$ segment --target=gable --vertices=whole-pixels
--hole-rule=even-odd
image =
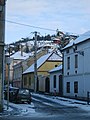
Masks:
[[[61,55],[55,54],[57,53],[53,53],[48,59],[48,61],[62,61],[62,59]]]
[[[54,53],[49,53],[43,56],[37,60],[37,69],[39,69],[45,62],[50,61],[59,61],[59,64],[62,59],[60,56],[53,52]],[[23,74],[30,73],[30,72],[34,72],[34,64],[32,64],[27,70],[23,72]],[[49,68],[49,70],[50,70],[50,69]]]
[[[63,62],[59,61],[46,61],[43,65],[39,67],[38,71],[42,71],[45,72],[49,71],[54,68],[55,68],[56,64],[57,66]]]

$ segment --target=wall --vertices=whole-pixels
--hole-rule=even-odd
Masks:
[[[50,92],[53,93],[54,93],[55,89],[58,94],[59,92],[59,75],[61,75],[60,71],[56,72],[50,73]],[[55,74],[56,76],[56,90],[54,87],[54,82],[53,78]]]
[[[90,85],[89,87],[90,81],[90,64],[87,62],[90,61],[90,40],[89,40],[87,41],[86,41],[82,43],[77,45],[77,51],[84,51],[84,56],[80,54],[79,53],[74,53],[72,48],[73,47],[69,48],[69,53],[67,54],[65,50],[64,53],[64,77],[63,82],[64,88],[63,86],[64,95],[67,96],[75,96],[74,89],[74,81],[78,81],[78,91],[77,96],[82,97],[86,97],[87,95],[87,91],[90,91]],[[66,93],[66,82],[70,82],[70,93]],[[78,56],[78,68],[75,68],[75,55],[77,54]],[[70,57],[70,70],[67,70],[67,57]],[[69,72],[69,75],[66,74]],[[77,73],[74,72],[77,71]]]

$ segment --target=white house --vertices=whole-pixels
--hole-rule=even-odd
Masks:
[[[62,85],[63,87],[62,80],[62,64],[60,64],[60,65],[49,71],[50,75],[50,93],[54,93],[52,94],[56,93],[60,95],[62,95]]]
[[[67,46],[64,47],[63,52],[63,58],[64,63],[63,65],[64,67],[64,71],[63,75],[64,73],[63,82],[63,94],[64,96],[81,97],[86,98],[87,96],[87,91],[89,91],[90,93],[90,63],[89,65],[90,59],[90,31],[88,32],[87,32],[83,34],[75,40],[70,42]]]
[[[12,82],[13,82],[13,77],[14,71],[13,70],[13,66],[19,63],[29,57],[29,55],[24,52],[21,54],[21,51],[19,51],[10,56],[10,60],[11,60],[10,64],[10,68],[9,73],[10,71],[10,77],[9,81]],[[8,70],[7,65],[6,63],[6,67],[5,70],[6,68],[5,73],[5,80],[8,80],[9,75],[8,77]],[[18,75],[20,71],[17,71]],[[6,58],[7,60],[7,55]]]

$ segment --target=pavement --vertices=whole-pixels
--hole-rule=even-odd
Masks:
[[[9,105],[9,109],[6,108],[6,105],[4,105],[3,113],[2,111],[0,114],[0,116],[10,116],[8,115],[12,116],[10,115],[16,115],[20,114],[20,110],[17,108]]]

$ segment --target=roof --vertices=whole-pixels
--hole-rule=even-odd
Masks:
[[[62,49],[65,49],[72,46],[74,44],[72,43],[77,44],[83,42],[90,38],[90,31],[86,32],[85,33],[81,35],[77,38],[75,40],[69,41],[71,42]]]
[[[48,72],[50,72],[50,73],[62,70],[62,64],[61,64]]]
[[[23,59],[23,60],[29,57],[30,56],[26,53],[24,51],[22,56],[21,54],[21,51],[19,51],[10,56],[12,58],[21,60],[19,59]]]
[[[37,60],[37,69],[47,60],[51,60],[49,61],[53,60],[51,61],[60,60],[61,60],[61,57],[57,55],[58,57],[54,56],[56,55],[54,52],[50,52],[52,53],[49,53],[41,57]],[[34,64],[32,64],[27,70],[23,72],[23,74],[30,73],[30,72],[34,72]],[[52,56],[53,56],[53,57],[52,58]]]
[[[50,52],[49,54],[47,54],[41,57],[37,60],[37,68],[39,68],[48,58],[51,54]],[[32,64],[27,70],[23,72],[23,74],[30,73],[30,72],[34,72],[34,64]]]

